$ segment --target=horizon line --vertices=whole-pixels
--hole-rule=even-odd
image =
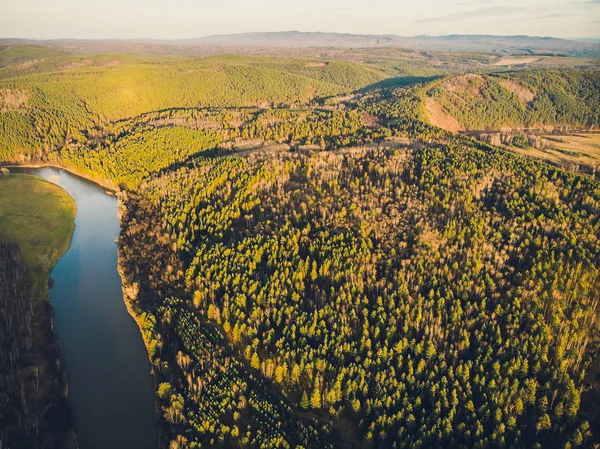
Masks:
[[[369,37],[390,37],[407,39],[430,38],[438,38],[458,36],[473,37],[515,37],[549,39],[555,39],[571,41],[584,40],[600,40],[600,36],[595,36],[563,37],[547,35],[507,34],[492,34],[470,33],[459,34],[459,33],[431,35],[433,34],[402,35],[390,33],[379,34],[363,33],[318,31],[280,30],[274,31],[254,31],[235,33],[221,33],[195,36],[191,37],[172,37],[168,38],[150,37],[100,37],[96,38],[76,37],[26,37],[0,36],[0,39],[13,40],[36,41],[65,41],[70,40],[89,41],[182,41],[201,39],[213,37],[236,36],[256,34],[270,34],[287,33],[310,34],[320,34],[344,36]]]

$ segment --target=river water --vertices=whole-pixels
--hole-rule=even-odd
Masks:
[[[74,416],[80,449],[155,449],[158,445],[157,414],[155,409],[153,380],[146,350],[137,324],[129,314],[123,301],[120,277],[117,270],[117,247],[115,241],[119,233],[119,219],[117,213],[117,200],[98,185],[58,168],[46,167],[42,168],[21,168],[13,170],[38,176],[60,185],[75,199],[77,206],[75,229],[70,247],[50,274],[55,283],[49,292],[54,311],[55,326],[69,383],[68,399]]]

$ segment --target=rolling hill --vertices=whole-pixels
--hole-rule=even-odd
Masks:
[[[414,65],[371,57],[360,63],[333,58],[221,56],[196,58],[46,53],[38,47],[0,49],[0,141],[0,162],[52,163],[119,188],[120,213],[119,262],[127,300],[144,336],[156,381],[157,408],[161,416],[161,449],[186,447],[339,449],[344,448],[453,447],[576,448],[596,443],[600,334],[596,323],[600,298],[600,185],[595,178],[568,171],[439,128],[431,109],[457,124],[455,131],[533,126],[594,127],[600,123],[600,72],[585,70],[532,70],[508,72],[490,64],[490,71],[452,70],[436,65],[464,58],[459,52],[429,61],[427,51]]]
[[[51,67],[40,67],[40,73],[0,80],[0,160],[12,159],[15,154],[37,157],[78,138],[84,133],[113,121],[134,117],[147,112],[176,108],[305,106],[316,98],[348,93],[385,79],[385,74],[377,69],[343,61],[324,62],[298,58],[250,58],[238,56],[227,56],[185,60],[165,61],[140,60],[117,56],[104,56],[100,59],[81,58],[76,62],[60,59],[65,65],[58,71],[53,71],[55,64],[51,59],[45,63]],[[0,79],[5,69],[14,75],[14,67],[0,69]]]
[[[600,102],[596,94],[600,88],[600,75],[595,71],[548,71],[528,71],[487,75],[469,74],[446,78],[427,85],[424,97],[426,116],[431,123],[451,131],[497,130],[504,128],[566,127],[593,128],[600,121]]]

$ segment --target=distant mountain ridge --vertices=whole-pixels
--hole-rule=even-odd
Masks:
[[[411,50],[430,51],[476,52],[495,53],[499,55],[546,55],[580,57],[600,58],[600,43],[593,39],[581,40],[572,40],[550,37],[525,36],[463,35],[430,36],[424,35],[408,37],[386,34],[379,35],[340,33],[287,31],[211,35],[199,38],[181,39],[101,39],[97,40],[75,39],[65,39],[43,40],[0,38],[0,46],[23,44],[43,44],[60,46],[66,48],[74,48],[78,47],[89,48],[104,45],[120,47],[137,46],[155,46],[195,48],[200,47],[208,48],[213,47],[242,48],[258,47],[269,48],[402,48]]]
[[[471,51],[496,52],[508,54],[534,54],[547,53],[568,56],[600,56],[600,43],[586,42],[549,37],[524,36],[462,35],[432,36],[424,35],[409,37],[385,34],[379,35],[315,32],[282,31],[280,32],[263,32],[215,35],[200,38],[171,41],[183,45],[220,46],[232,47],[245,46],[304,47],[339,47],[343,48],[362,47],[389,47],[413,49],[428,51]]]

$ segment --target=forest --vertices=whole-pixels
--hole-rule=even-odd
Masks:
[[[600,298],[600,185],[594,176],[571,172],[481,141],[457,131],[542,126],[593,131],[600,125],[600,78],[594,70],[548,68],[455,74],[458,66],[440,70],[438,57],[431,65],[388,59],[367,64],[348,59],[228,55],[193,59],[106,55],[78,57],[60,52],[40,60],[37,49],[26,47],[21,57],[7,56],[0,71],[0,158],[1,162],[47,164],[64,167],[118,189],[121,224],[119,260],[125,296],[140,326],[155,376],[157,406],[161,415],[161,448],[497,448],[588,448],[600,443],[598,302]],[[460,129],[447,129],[431,118],[431,104],[459,123]]]
[[[182,168],[142,184],[140,197],[129,197],[121,248],[126,267],[145,267],[131,278],[148,283],[156,299],[142,297],[149,348],[163,348],[154,352],[154,363],[166,381],[175,369],[181,382],[162,382],[159,395],[166,414],[176,413],[175,430],[192,447],[228,446],[241,435],[241,446],[258,447],[321,447],[349,436],[342,430],[355,424],[358,431],[340,446],[377,447],[550,447],[577,446],[590,439],[590,426],[580,413],[581,385],[593,359],[587,345],[597,345],[598,263],[598,210],[600,190],[594,182],[503,153],[458,144],[402,149],[375,147],[340,152],[241,158],[198,157]],[[322,438],[298,439],[296,432],[284,428],[280,410],[269,408],[278,438],[254,442],[262,402],[248,402],[248,377],[259,375],[294,405],[299,416],[317,417],[331,424]],[[174,245],[181,261],[160,260],[148,267],[141,261],[161,249],[151,244],[157,237],[156,225],[146,222],[153,203],[163,222],[162,247]],[[246,362],[250,375],[235,369],[223,379],[214,374],[206,359],[232,370],[227,352],[215,359],[214,342],[219,342]],[[170,359],[161,355],[173,339],[177,342]]]

